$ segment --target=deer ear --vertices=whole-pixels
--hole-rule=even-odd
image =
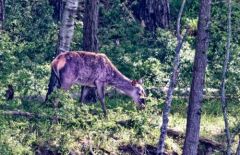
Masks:
[[[142,78],[137,81],[139,84],[143,84],[144,82],[143,78]]]
[[[132,80],[132,86],[134,86],[139,82],[137,80]]]

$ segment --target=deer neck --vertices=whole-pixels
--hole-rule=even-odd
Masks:
[[[128,78],[122,74],[118,71],[113,71],[115,72],[112,72],[111,76],[111,80],[109,84],[122,91],[127,95],[131,97],[132,92],[134,89],[134,87],[132,85],[132,81]]]

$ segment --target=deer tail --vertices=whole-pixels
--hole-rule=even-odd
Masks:
[[[60,88],[61,87],[60,82],[59,76],[59,72],[57,72],[53,69],[55,68],[53,66],[51,69],[51,75],[49,80],[48,89],[45,100],[45,103],[48,99],[48,96],[52,93],[55,87],[57,86],[57,88]]]

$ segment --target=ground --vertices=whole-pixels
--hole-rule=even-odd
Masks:
[[[99,103],[90,105],[81,105],[77,100],[70,97],[69,92],[57,91],[51,96],[51,100],[59,104],[54,106],[49,102],[46,105],[39,101],[29,100],[24,100],[16,99],[12,101],[0,103],[1,112],[9,110],[19,110],[25,112],[29,112],[37,115],[40,117],[33,117],[5,115],[0,115],[1,126],[0,129],[0,154],[29,154],[42,153],[46,151],[57,154],[92,154],[93,152],[96,154],[137,154],[140,152],[151,154],[151,151],[155,149],[160,134],[159,130],[161,122],[161,113],[163,105],[163,100],[149,97],[146,110],[137,110],[134,103],[128,98],[121,96],[107,98],[107,104],[108,114],[107,118],[104,117]],[[220,143],[224,143],[224,125],[222,116],[220,103],[214,99],[208,99],[203,103],[201,126],[201,136],[214,140]],[[186,114],[187,100],[175,96],[170,117],[170,128],[175,130],[184,132],[186,124]],[[166,148],[169,153],[174,152],[181,155],[183,139],[168,137],[166,141]],[[231,104],[229,110],[239,108],[237,105]],[[234,120],[234,117],[230,117],[230,120]],[[222,154],[217,152],[214,154]]]

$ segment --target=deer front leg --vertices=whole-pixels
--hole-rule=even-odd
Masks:
[[[81,86],[81,92],[80,99],[80,103],[81,103],[85,102],[83,100],[86,96],[87,95],[87,91],[84,91],[85,86]]]
[[[104,113],[105,118],[107,115],[106,106],[105,105],[104,90],[104,83],[99,81],[94,82],[96,83],[98,97],[100,101],[102,108],[103,111]]]

